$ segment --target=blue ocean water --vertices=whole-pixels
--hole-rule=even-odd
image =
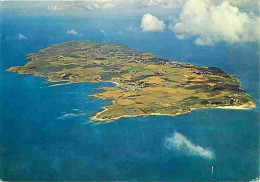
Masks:
[[[194,46],[192,38],[181,41],[175,39],[173,33],[167,31],[162,33],[144,33],[139,30],[140,17],[129,17],[125,16],[117,17],[104,16],[80,18],[23,16],[12,16],[12,18],[2,15],[1,22],[0,85],[0,142],[0,179],[5,180],[145,180],[183,181],[194,180],[250,180],[259,176],[259,76],[258,47],[256,43],[248,43],[240,46],[221,43],[211,47]],[[20,75],[4,72],[6,68],[16,65],[24,65],[27,61],[24,54],[35,52],[52,44],[70,40],[90,40],[99,41],[111,41],[121,43],[138,50],[144,50],[156,53],[160,57],[202,65],[218,67],[231,74],[236,74],[242,83],[242,88],[248,92],[255,100],[257,108],[250,110],[227,110],[213,109],[197,110],[185,115],[174,117],[163,116],[124,118],[114,122],[103,124],[89,122],[89,117],[109,103],[109,101],[92,99],[88,96],[99,91],[101,86],[114,86],[110,83],[91,84],[87,83],[68,85],[57,87],[50,87],[44,78],[39,78],[29,75]],[[81,36],[70,35],[65,32],[74,28]],[[25,35],[25,39],[19,39],[18,34]],[[126,30],[132,25],[133,31]]]

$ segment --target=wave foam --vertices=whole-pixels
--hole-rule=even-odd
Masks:
[[[55,119],[60,120],[64,120],[73,118],[83,116],[86,114],[81,111],[82,110],[76,109],[72,109],[72,112],[70,113],[64,112],[60,113],[63,114]]]

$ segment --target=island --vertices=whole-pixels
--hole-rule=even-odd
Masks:
[[[49,47],[38,51],[38,53],[27,54],[26,56],[29,62],[23,66],[14,66],[5,71],[21,74],[31,74],[38,77],[46,77],[47,81],[52,82],[66,82],[58,85],[85,82],[111,82],[115,83],[115,87],[103,87],[101,92],[92,95],[93,97],[103,99],[109,99],[111,104],[106,106],[100,111],[90,118],[94,121],[113,121],[125,117],[160,115],[176,116],[190,112],[195,109],[214,108],[241,109],[249,109],[255,107],[254,100],[246,92],[241,89],[241,84],[235,76],[226,73],[219,68],[193,65],[186,63],[178,62],[156,57],[153,53],[135,50],[119,44],[107,42],[83,41],[71,41],[58,44],[54,44]]]

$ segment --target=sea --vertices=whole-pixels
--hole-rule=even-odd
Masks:
[[[23,16],[2,12],[0,20],[0,126],[0,180],[7,181],[17,180],[28,181],[52,180],[69,181],[185,181],[248,181],[259,177],[259,54],[257,43],[232,44],[224,42],[219,42],[212,46],[199,46],[194,43],[194,36],[183,40],[178,40],[173,33],[167,30],[163,32],[141,32],[140,23],[141,16],[107,16],[103,15],[82,17],[50,16]],[[45,79],[29,75],[20,75],[4,71],[11,66],[22,66],[28,62],[24,56],[28,53],[35,53],[40,49],[45,48],[52,44],[72,40],[88,40],[116,42],[138,50],[153,52],[159,57],[199,65],[218,67],[230,74],[235,74],[242,84],[242,89],[248,92],[255,100],[256,108],[248,110],[210,109],[195,110],[190,113],[174,117],[166,116],[159,116],[124,118],[109,123],[91,122],[89,118],[109,104],[110,100],[93,99],[89,95],[102,91],[102,87],[107,86],[113,87],[114,83],[82,83],[53,87]],[[72,29],[76,30],[77,36],[66,32]]]

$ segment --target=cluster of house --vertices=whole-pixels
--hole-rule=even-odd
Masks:
[[[142,81],[138,82],[137,83],[135,82],[119,83],[118,86],[124,90],[127,91],[135,91],[139,89],[144,88],[149,86],[149,84]]]

